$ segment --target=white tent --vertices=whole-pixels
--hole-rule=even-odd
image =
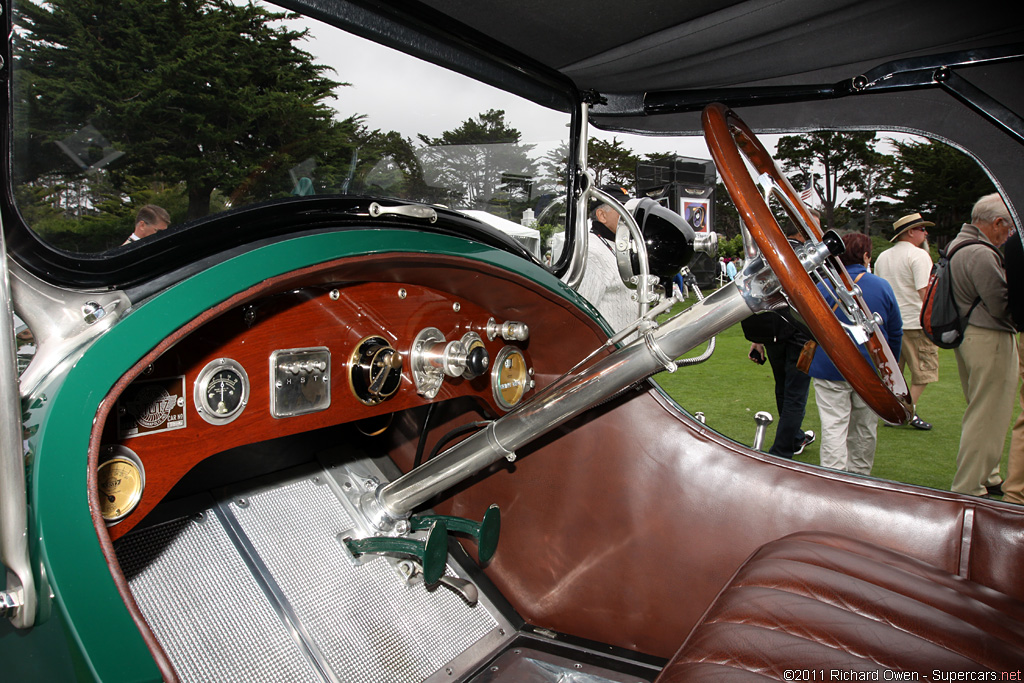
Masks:
[[[476,210],[463,210],[460,212],[477,219],[502,231],[518,241],[539,258],[541,254],[540,234],[538,230],[532,229],[484,211]]]

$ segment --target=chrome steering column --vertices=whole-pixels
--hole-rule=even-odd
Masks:
[[[656,329],[573,374],[567,374],[544,389],[531,400],[414,470],[366,495],[362,501],[363,511],[376,527],[386,529],[435,496],[503,458],[513,460],[517,449],[619,392],[664,368],[664,357],[676,358],[754,313],[775,308],[785,303],[775,274],[758,259],[749,263],[737,279],[664,323]],[[828,242],[805,244],[800,250],[801,261],[809,271],[819,268],[830,254]]]

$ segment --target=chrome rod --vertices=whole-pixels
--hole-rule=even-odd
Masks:
[[[586,187],[580,188],[570,188],[576,206],[574,227],[573,249],[567,271],[562,278],[566,285],[576,291],[579,287],[586,269],[588,240],[589,239],[588,218],[589,187],[593,184],[593,177],[589,174],[587,165],[588,147],[589,103],[580,102],[580,134],[576,164],[583,177]]]
[[[2,225],[0,225],[0,440],[0,542],[0,562],[6,569],[6,587],[0,600],[4,607],[2,611],[17,628],[26,629],[32,627],[35,621],[37,598],[28,544],[27,502],[24,454],[22,439],[21,408],[9,271]]]
[[[514,460],[516,450],[600,402],[611,398],[623,388],[645,379],[664,368],[660,355],[676,358],[747,317],[753,312],[747,296],[734,281],[668,321],[660,328],[601,359],[568,380],[558,382],[498,420],[407,474],[379,488],[368,504],[379,509],[369,511],[369,517],[384,521],[401,519],[433,497],[503,458]],[[651,343],[660,349],[660,354],[652,352]]]

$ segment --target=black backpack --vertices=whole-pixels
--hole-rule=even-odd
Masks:
[[[955,301],[953,290],[953,280],[950,264],[952,256],[963,247],[978,244],[984,245],[996,252],[1002,264],[1002,257],[999,251],[990,243],[979,240],[964,240],[944,253],[940,251],[940,257],[928,285],[920,316],[920,323],[925,336],[942,349],[955,349],[961,344],[968,319],[975,308],[981,301],[980,297],[976,298],[965,315],[961,316]]]

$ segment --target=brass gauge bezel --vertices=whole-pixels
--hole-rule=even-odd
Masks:
[[[212,425],[222,425],[230,423],[239,417],[246,407],[250,393],[250,383],[247,373],[241,364],[231,358],[219,358],[208,363],[199,373],[195,381],[193,396],[194,405],[201,418]],[[214,377],[219,373],[225,371],[233,372],[237,375],[241,389],[241,396],[237,405],[227,413],[218,413],[210,407],[207,401],[207,392]]]
[[[108,527],[113,526],[128,516],[135,510],[142,498],[145,488],[145,470],[141,460],[135,452],[122,445],[103,448],[104,457],[97,467],[97,491],[100,513]],[[112,492],[109,488],[103,488],[109,481],[115,467],[127,468],[127,473],[118,478],[118,484],[126,487],[125,491]]]
[[[525,357],[521,350],[512,346],[505,346],[498,353],[492,366],[491,377],[492,393],[495,400],[500,407],[505,410],[510,410],[520,403],[532,386],[531,374]]]

